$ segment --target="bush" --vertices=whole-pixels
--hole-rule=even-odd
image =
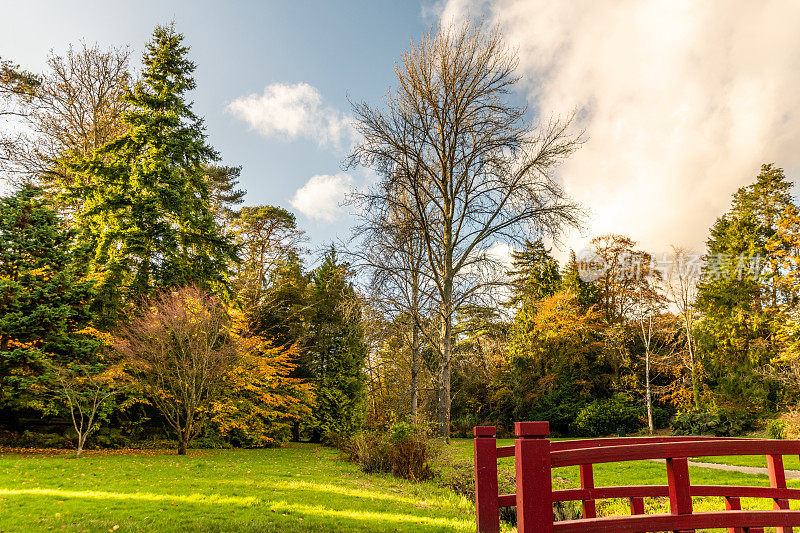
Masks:
[[[767,433],[770,439],[785,439],[786,435],[786,422],[782,420],[778,419],[779,420],[769,420],[767,424]]]
[[[607,435],[615,433],[620,429],[629,432],[637,430],[646,425],[646,407],[632,402],[625,396],[617,394],[609,398],[595,400],[580,410],[570,428],[571,433],[581,436],[591,437]]]
[[[677,414],[672,424],[673,434],[682,435],[703,435],[726,436],[737,436],[752,428],[755,417],[751,412],[741,409],[726,409],[715,413],[693,410]]]
[[[429,463],[433,452],[433,447],[424,430],[402,422],[392,425],[389,432],[379,431],[365,432],[354,437],[346,447],[350,460],[359,465],[363,471],[370,473],[375,472],[391,473],[396,476],[416,481],[421,481],[430,479],[435,475]]]

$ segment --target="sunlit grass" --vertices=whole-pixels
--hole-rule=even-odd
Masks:
[[[353,465],[340,459],[338,452],[312,445],[293,445],[283,449],[259,450],[213,451],[182,457],[169,454],[91,455],[78,460],[60,455],[0,455],[0,531],[109,531],[166,531],[474,531],[473,506],[468,500],[434,484],[416,484],[384,475],[364,475]]]

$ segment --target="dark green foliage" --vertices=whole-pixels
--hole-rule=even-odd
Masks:
[[[508,273],[511,280],[510,285],[513,294],[508,305],[515,306],[528,301],[542,299],[553,295],[559,288],[561,284],[561,276],[558,263],[550,254],[550,250],[544,247],[543,241],[540,239],[534,242],[527,241],[523,250],[512,253],[513,261],[513,270]]]
[[[186,94],[196,87],[192,74],[196,66],[187,57],[189,48],[182,44],[183,38],[172,26],[157,27],[143,57],[144,69],[140,80],[124,98],[131,108],[124,118],[125,133],[89,158],[69,163],[70,170],[87,174],[89,186],[76,187],[69,193],[84,201],[84,207],[77,217],[78,224],[85,231],[87,261],[99,280],[99,304],[105,317],[113,318],[122,304],[145,297],[158,290],[191,284],[206,290],[223,291],[227,283],[228,264],[235,259],[234,246],[222,233],[215,217],[215,209],[222,209],[227,201],[236,201],[236,193],[228,188],[230,170],[209,168],[220,156],[207,144],[202,120],[193,111]]]
[[[646,407],[639,402],[634,402],[629,396],[618,394],[609,398],[597,399],[582,408],[571,425],[571,433],[576,436],[599,437],[615,434],[620,430],[627,432],[636,431],[647,425],[646,418]],[[656,417],[654,412],[654,422]]]
[[[562,278],[561,289],[575,294],[578,302],[584,309],[588,308],[599,303],[599,292],[596,285],[581,279],[578,262],[574,250],[570,250],[570,257],[561,274]]]
[[[679,435],[704,435],[727,436],[740,436],[747,430],[752,429],[755,418],[754,413],[744,410],[732,410],[725,410],[715,413],[693,410],[677,414],[672,424],[673,433]]]
[[[89,302],[92,295],[92,283],[75,270],[72,248],[75,234],[64,228],[38,188],[26,184],[16,194],[0,199],[0,403],[7,402],[19,407],[28,405],[40,409],[46,408],[42,382],[48,365],[63,365],[74,362],[91,363],[99,345],[98,341],[80,332],[90,324]]]
[[[349,280],[350,275],[346,264],[338,263],[335,252],[332,248],[325,256],[322,264],[312,272],[308,298],[309,312],[307,322],[308,331],[304,349],[308,354],[316,396],[313,425],[310,429],[315,440],[326,440],[329,434],[347,435],[356,433],[363,423],[365,416],[366,377],[364,371],[367,349],[362,328],[360,303]]]

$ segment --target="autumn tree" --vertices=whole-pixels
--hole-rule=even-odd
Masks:
[[[298,348],[297,344],[287,347],[277,346],[269,339],[250,330],[246,314],[239,312],[233,312],[232,334],[239,338],[239,342],[250,349],[243,350],[238,361],[229,371],[224,379],[225,392],[211,403],[209,425],[217,434],[238,446],[258,447],[279,445],[290,438],[292,426],[311,417],[314,397],[312,384],[303,379],[293,377]]]
[[[525,108],[511,105],[506,97],[520,78],[515,73],[518,58],[504,46],[499,30],[487,32],[468,23],[461,27],[436,27],[404,54],[396,70],[397,86],[387,97],[382,110],[363,103],[354,105],[356,128],[363,138],[349,160],[352,165],[362,164],[375,170],[381,178],[369,193],[377,205],[392,204],[392,210],[408,213],[399,220],[414,220],[421,234],[427,271],[431,273],[436,295],[438,331],[436,346],[439,353],[439,429],[441,436],[449,436],[451,396],[450,385],[454,314],[463,306],[471,304],[486,286],[482,275],[492,260],[487,250],[496,240],[522,244],[525,238],[556,236],[566,227],[577,226],[581,210],[566,197],[553,175],[554,168],[578,147],[579,141],[567,133],[568,123],[552,121],[537,129],[527,126]]]
[[[192,74],[196,65],[187,58],[189,49],[183,43],[183,37],[170,25],[156,28],[143,56],[144,69],[140,80],[122,97],[129,110],[123,115],[121,135],[87,157],[74,159],[66,168],[85,177],[70,192],[84,204],[77,218],[89,250],[88,266],[98,278],[99,304],[104,317],[111,321],[122,304],[149,296],[152,292],[193,283],[202,288],[217,291],[225,290],[230,261],[235,260],[234,248],[215,220],[207,169],[220,156],[207,143],[202,120],[192,110],[186,94],[196,86]]]
[[[176,434],[178,443],[178,454],[185,454],[193,439],[199,434],[208,418],[211,408],[227,390],[226,377],[240,361],[240,354],[249,352],[252,346],[233,334],[230,316],[218,298],[196,287],[185,287],[158,294],[144,301],[139,310],[118,326],[114,347],[125,359],[133,378]]]
[[[90,184],[87,176],[72,171],[61,163],[71,157],[90,157],[93,152],[120,136],[126,127],[122,118],[130,106],[123,96],[132,82],[129,63],[130,51],[126,48],[111,48],[104,50],[97,45],[82,44],[78,49],[71,45],[65,55],[51,53],[47,60],[47,67],[41,78],[41,83],[27,106],[24,137],[12,154],[19,171],[36,180],[57,196],[60,206],[72,211],[80,207],[78,198],[68,198],[61,195],[71,187]]]

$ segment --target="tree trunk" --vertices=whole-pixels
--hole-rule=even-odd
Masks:
[[[646,366],[645,370],[646,388],[646,396],[647,412],[649,433],[652,434],[654,433],[654,426],[652,410],[652,400],[650,384],[650,354],[649,347],[646,351]]]
[[[418,423],[418,384],[420,364],[419,318],[418,276],[413,272],[412,277],[412,334],[411,357],[411,417],[414,424]]]
[[[439,433],[449,444],[450,426],[450,414],[451,400],[450,396],[451,352],[451,329],[452,331],[449,300],[443,306],[445,311],[442,318],[443,322],[441,336],[441,359],[439,367],[439,384],[438,417]]]
[[[186,455],[187,453],[188,443],[182,438],[180,438],[178,442],[178,449],[177,451],[178,455]]]
[[[299,421],[294,421],[292,425],[292,442],[299,442],[300,440],[300,425]]]

